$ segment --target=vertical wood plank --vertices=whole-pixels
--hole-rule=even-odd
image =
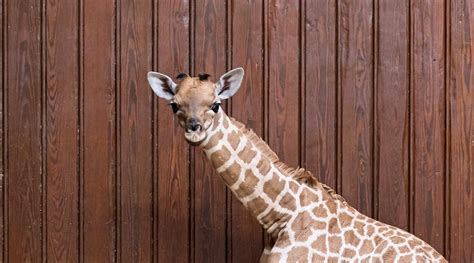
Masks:
[[[378,180],[375,191],[378,195],[378,220],[408,230],[409,175],[408,171],[409,159],[409,147],[408,143],[409,133],[409,74],[409,46],[408,1],[402,1],[378,0],[377,47],[376,58],[377,62],[376,75],[377,96],[376,105],[377,124],[375,128],[375,153],[378,161],[375,167]]]
[[[99,1],[84,0],[84,106],[84,125],[83,129],[84,147],[84,187],[83,191],[84,223],[84,261],[114,261],[116,256],[116,193],[115,189],[116,183],[116,120],[115,59],[114,13],[115,9],[114,0]]]
[[[157,164],[155,178],[158,199],[155,205],[158,215],[157,239],[158,249],[156,256],[159,262],[190,262],[189,255],[190,243],[189,236],[190,232],[189,223],[190,218],[189,181],[189,148],[187,143],[184,139],[183,131],[176,122],[167,101],[157,98],[158,107],[156,123],[157,127],[154,140],[157,159]],[[189,11],[190,1],[163,1],[157,2],[158,13],[155,52],[158,64],[157,70],[172,77],[176,76],[180,72],[188,72],[190,51],[189,46],[190,37],[189,32],[190,22]]]
[[[336,39],[336,1],[317,0],[319,1],[306,1],[306,19],[304,23],[305,44],[304,49],[305,59],[306,63],[305,68],[305,107],[304,111],[305,143],[304,147],[305,157],[304,167],[310,171],[321,181],[335,189],[336,185],[336,121],[337,117],[336,112],[336,54],[337,50]]]
[[[77,140],[78,106],[78,30],[77,3],[67,3],[55,0],[48,0],[46,4],[47,15],[46,20],[47,43],[46,52],[46,85],[47,89],[46,112],[47,157],[46,162],[47,184],[47,241],[47,256],[48,260],[59,262],[74,262],[78,261],[78,180],[77,176],[78,150]]]
[[[121,97],[120,132],[121,130],[120,151],[121,159],[120,163],[121,187],[120,191],[121,199],[121,260],[127,262],[135,261],[142,262],[150,262],[152,254],[151,248],[152,240],[152,155],[152,91],[148,86],[146,74],[151,68],[152,22],[152,1],[133,1],[122,1],[120,6],[121,24],[120,81]]]
[[[195,181],[194,209],[195,213],[194,224],[195,224],[194,237],[194,261],[199,262],[224,262],[226,259],[226,187],[221,178],[217,175],[207,159],[199,148],[195,153],[194,177]],[[214,80],[217,80],[220,75],[225,73],[227,52],[226,41],[226,1],[218,0],[196,1],[195,12],[195,17],[196,21],[195,30],[195,73],[207,73],[212,75]]]
[[[269,85],[268,100],[269,110],[268,114],[269,144],[273,150],[277,153],[281,160],[292,166],[298,166],[300,161],[299,155],[300,149],[299,126],[299,62],[299,6],[298,1],[284,0],[269,0],[267,17],[268,21],[268,44],[269,68],[268,77]]]
[[[7,65],[6,86],[8,90],[6,94],[8,102],[6,110],[8,114],[7,118],[8,124],[7,141],[9,142],[7,151],[8,157],[8,181],[9,185],[7,194],[8,202],[8,245],[9,254],[6,261],[19,262],[40,262],[42,255],[42,230],[41,226],[42,220],[42,172],[41,143],[42,139],[41,124],[42,120],[41,93],[42,89],[41,72],[41,47],[40,43],[41,37],[41,1],[9,1],[6,6],[8,15],[7,24]]]
[[[4,5],[5,1],[0,0],[0,79],[1,83],[0,98],[0,260],[5,263],[6,259],[6,254],[5,244],[9,242],[5,240],[8,238],[5,234],[7,228],[5,218],[6,204],[5,191],[6,193],[5,162],[6,157],[5,152],[6,147],[5,136],[5,128],[4,122],[6,113],[5,110],[6,104],[4,103],[5,95],[5,82],[4,78],[5,64],[5,49],[4,41],[5,19]]]
[[[444,160],[445,150],[445,111],[444,66],[445,62],[444,53],[444,2],[440,0],[434,1],[427,0],[412,2],[411,20],[412,32],[411,43],[413,52],[412,65],[413,87],[414,141],[413,169],[414,175],[414,233],[434,247],[439,252],[443,253],[444,241],[444,188],[445,164]]]
[[[263,53],[262,54],[263,40],[262,32],[263,28],[262,21],[263,7],[262,2],[253,0],[248,2],[240,1],[233,1],[232,20],[232,30],[233,34],[232,49],[232,67],[242,66],[245,71],[245,77],[239,90],[232,99],[232,115],[238,120],[245,124],[249,128],[253,129],[262,138],[263,130]],[[262,228],[259,224],[236,198],[232,198],[231,231],[231,258],[232,262],[258,262],[263,250],[262,243]]]
[[[366,215],[373,216],[372,206],[373,196],[372,192],[373,174],[372,170],[373,162],[372,142],[373,106],[373,27],[373,15],[372,0],[356,1],[344,0],[339,3],[338,10],[339,68],[339,81],[341,96],[341,121],[340,126],[342,139],[341,144],[341,176],[342,194],[351,205]]]
[[[473,262],[473,241],[474,229],[473,220],[474,216],[473,195],[474,184],[473,149],[470,142],[474,139],[474,99],[474,73],[473,69],[474,57],[474,2],[464,0],[452,0],[449,22],[450,30],[450,40],[449,81],[448,85],[450,113],[450,156],[449,162],[450,174],[450,209],[450,256],[449,260],[453,262]]]

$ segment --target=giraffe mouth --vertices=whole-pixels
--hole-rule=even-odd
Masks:
[[[197,145],[203,141],[204,141],[207,135],[205,131],[200,130],[198,131],[186,131],[185,134],[185,139],[190,143],[193,145]]]

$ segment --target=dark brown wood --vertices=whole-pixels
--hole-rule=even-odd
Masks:
[[[408,143],[409,135],[409,31],[409,1],[401,1],[379,0],[378,5],[376,40],[377,38],[376,51],[377,60],[376,65],[376,103],[375,107],[376,114],[375,137],[375,155],[377,159],[375,166],[375,175],[379,182],[375,187],[377,199],[378,220],[408,230],[409,188],[409,147]]]
[[[192,260],[199,262],[224,262],[226,259],[226,223],[227,219],[226,210],[226,188],[221,178],[217,175],[207,159],[200,149],[193,148],[194,152],[194,238],[194,253]],[[227,45],[226,44],[226,11],[226,2],[221,0],[207,0],[203,1],[196,1],[195,12],[195,51],[194,58],[195,74],[202,73],[207,73],[212,75],[214,80],[226,72]]]
[[[7,40],[6,64],[8,68],[5,77],[5,82],[7,101],[6,107],[8,127],[7,136],[7,179],[8,185],[6,194],[8,202],[6,219],[8,223],[8,257],[5,261],[18,262],[40,262],[42,258],[42,208],[43,204],[42,195],[44,189],[42,185],[42,96],[43,88],[42,83],[41,38],[42,40],[41,13],[42,9],[39,1],[8,1],[6,5],[7,19]]]
[[[449,254],[451,262],[470,262],[474,261],[473,249],[474,245],[472,237],[474,233],[474,206],[473,202],[474,176],[473,148],[474,144],[474,76],[473,72],[474,54],[474,18],[472,12],[474,5],[473,1],[457,0],[452,0],[451,5],[449,24],[450,28],[449,47],[449,80],[448,84],[450,125],[449,129],[450,137],[449,177],[450,187],[450,201],[449,222],[450,232],[449,236],[450,244]]]
[[[412,34],[411,42],[413,53],[412,64],[411,68],[412,72],[413,84],[412,88],[414,121],[412,129],[414,130],[413,152],[414,200],[414,230],[415,234],[432,245],[436,249],[443,254],[444,248],[444,204],[444,188],[443,184],[446,175],[444,158],[445,154],[445,76],[444,69],[445,65],[444,48],[444,1],[414,1],[411,8]]]
[[[5,12],[4,11],[4,1],[0,0],[0,79],[1,83],[0,96],[0,261],[5,262],[6,260],[6,250],[4,245],[9,242],[6,240],[7,236],[5,234],[7,227],[6,228],[5,213],[6,201],[5,194],[6,190],[5,189],[7,185],[5,175],[5,151],[6,147],[5,140],[5,122],[4,124],[5,106],[4,99],[6,98],[5,94],[5,90],[4,71],[5,70],[4,63],[5,56],[4,33],[5,28],[4,23]]]
[[[254,0],[249,2],[241,1],[234,1],[232,12],[232,30],[234,36],[232,39],[232,68],[242,66],[245,70],[245,77],[241,87],[238,92],[232,99],[230,114],[261,136],[263,135],[263,98],[264,94],[263,75],[263,55],[262,51],[264,41],[262,33],[263,27],[262,21],[263,9],[263,1]],[[231,220],[229,221],[231,229],[230,244],[231,262],[258,262],[263,250],[263,233],[262,228],[258,223],[237,199],[232,196],[231,211]]]
[[[342,136],[340,157],[341,161],[341,172],[340,176],[341,192],[351,205],[369,216],[373,215],[372,207],[373,203],[372,185],[373,181],[373,137],[372,127],[373,119],[373,31],[373,10],[372,1],[367,0],[361,1],[348,1],[339,1],[338,12],[338,36],[339,42],[338,65],[341,102],[340,108],[341,114],[341,122],[338,127],[341,131]]]
[[[78,5],[54,0],[50,0],[45,4],[49,14],[46,19],[47,44],[46,49],[46,113],[46,138],[47,142],[46,149],[46,174],[47,182],[46,219],[47,247],[46,256],[48,261],[61,262],[77,262],[79,258],[77,249],[79,237],[78,228],[78,143],[77,145],[79,79],[78,60]]]
[[[116,131],[116,78],[115,67],[116,59],[114,29],[115,18],[114,0],[99,1],[84,0],[84,48],[83,52],[84,60],[84,89],[83,108],[84,112],[83,143],[84,168],[83,175],[83,218],[84,222],[83,233],[83,256],[84,262],[99,261],[114,261],[117,255],[116,232],[117,227],[116,202],[116,185],[117,181],[116,172],[117,168]]]
[[[184,138],[183,131],[175,121],[171,110],[164,100],[158,99],[155,104],[159,106],[155,111],[155,120],[157,127],[154,139],[157,161],[154,173],[155,181],[155,190],[158,197],[154,205],[158,215],[154,219],[157,225],[156,241],[158,248],[153,255],[158,262],[190,262],[189,253],[191,245],[190,234],[190,224],[192,220],[189,212],[191,204],[190,196],[189,153],[189,147]],[[175,2],[170,0],[156,2],[158,11],[156,36],[154,50],[156,56],[157,66],[156,70],[173,77],[182,72],[189,72],[189,58],[190,54],[189,45],[190,37],[189,33],[190,21],[189,13],[190,7],[190,1]],[[150,89],[146,85],[142,88]]]
[[[153,155],[152,106],[153,91],[147,87],[146,72],[151,69],[152,39],[152,1],[122,1],[120,7],[120,91],[120,108],[120,159],[120,171],[121,233],[121,261],[128,262],[150,262],[152,258],[152,249],[150,245],[152,241],[153,218],[152,209],[152,182],[153,177],[152,170],[153,166],[152,159]]]
[[[337,117],[336,112],[336,105],[337,101],[336,96],[336,54],[337,50],[336,39],[336,1],[317,0],[319,1],[308,1],[306,4],[306,18],[304,22],[305,45],[304,46],[305,66],[305,93],[304,104],[305,106],[303,114],[305,142],[303,149],[305,154],[304,159],[304,167],[310,171],[320,180],[331,187],[336,188],[336,121]]]
[[[300,38],[299,37],[299,2],[290,0],[284,1],[269,0],[268,3],[267,23],[269,24],[268,31],[268,42],[269,78],[268,105],[269,109],[268,116],[268,123],[269,145],[279,156],[281,160],[293,166],[298,166],[300,161],[300,138],[299,101],[300,97],[299,76],[299,64],[298,66]]]

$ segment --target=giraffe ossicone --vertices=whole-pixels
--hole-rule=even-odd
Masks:
[[[164,74],[153,72],[148,73],[149,84],[156,95],[169,101],[178,122],[183,127],[186,140],[193,145],[200,146],[211,163],[226,185],[272,237],[275,245],[264,249],[260,262],[336,262],[340,261],[381,262],[446,262],[442,255],[422,240],[407,232],[367,217],[353,208],[331,188],[316,180],[311,173],[301,168],[294,169],[281,162],[267,144],[252,131],[236,120],[227,116],[220,106],[221,101],[234,95],[240,87],[244,74],[242,67],[226,72],[216,83],[210,81],[207,74],[194,77],[180,73],[177,83]]]

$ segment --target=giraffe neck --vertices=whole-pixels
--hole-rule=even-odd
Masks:
[[[300,183],[275,164],[275,160],[254,143],[251,139],[249,133],[241,124],[229,118],[221,109],[217,115],[213,125],[208,132],[208,136],[201,145],[208,159],[226,184],[243,205],[247,207],[251,213],[263,226],[270,234],[275,235],[285,226],[290,218],[296,216],[304,202],[311,202],[328,198],[328,194],[321,188],[312,188]]]

